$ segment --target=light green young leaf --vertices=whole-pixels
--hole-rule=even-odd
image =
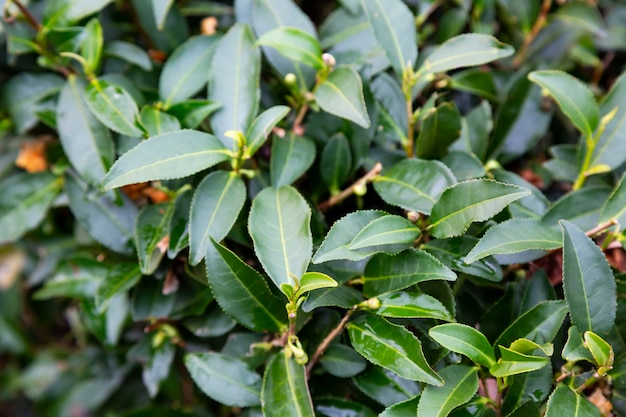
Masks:
[[[478,385],[477,368],[463,365],[452,365],[440,370],[440,376],[445,382],[443,386],[427,386],[424,390],[419,401],[417,412],[417,417],[447,417],[453,409],[464,404],[470,400],[478,390]]]
[[[428,332],[431,337],[440,344],[451,351],[465,355],[471,360],[477,364],[490,368],[496,361],[494,351],[486,337],[479,331],[469,326],[456,323],[450,323],[432,327]]]
[[[532,71],[528,76],[529,80],[541,86],[557,103],[561,109],[568,117],[585,138],[591,138],[593,133],[597,126],[599,121],[599,109],[594,97],[589,88],[576,78],[564,72],[555,70]]]
[[[415,159],[404,159],[383,174],[375,178],[374,187],[377,193],[388,203],[402,208],[406,210],[429,214],[433,206],[445,189],[456,183],[456,179],[452,173],[445,165],[438,161],[430,161]]]
[[[219,242],[226,236],[234,224],[242,208],[246,198],[246,188],[243,180],[234,173],[218,170],[206,176],[198,186],[194,195],[191,205],[189,223],[189,242],[190,246],[189,263],[194,266],[201,261],[205,255],[210,244],[209,236]]]
[[[264,143],[270,135],[273,128],[290,112],[290,107],[280,105],[278,106],[274,106],[266,110],[258,116],[254,120],[246,133],[247,142],[245,152],[244,150],[246,156],[253,156]]]
[[[99,67],[103,48],[103,33],[101,24],[97,18],[93,18],[85,25],[83,39],[81,43],[81,53],[87,64],[87,70],[92,73],[96,73]]]
[[[590,352],[583,343],[583,340],[578,330],[574,325],[568,329],[568,336],[567,341],[562,351],[562,357],[568,362],[575,362],[583,360],[593,363],[594,359]]]
[[[348,66],[339,66],[331,72],[326,80],[318,86],[315,92],[315,98],[320,107],[327,112],[354,122],[360,126],[367,128],[370,126],[370,119],[365,105],[362,82],[360,77],[356,70]]]
[[[232,407],[246,407],[261,405],[260,397],[262,385],[261,377],[256,373],[248,368],[246,364],[238,359],[221,354],[212,352],[212,353],[187,353],[184,359],[185,365],[195,383],[206,395],[223,404]]]
[[[369,361],[390,370],[404,378],[415,381],[419,381],[438,386],[443,385],[443,380],[430,366],[424,357],[420,341],[410,332],[402,326],[391,324],[382,317],[371,315],[363,315],[348,324],[348,329],[352,346]]]
[[[308,292],[323,288],[333,288],[338,286],[338,283],[334,279],[327,275],[319,272],[306,272],[300,279],[299,286],[297,290],[294,298],[297,299],[301,296]]]
[[[235,24],[219,42],[216,47],[209,68],[208,99],[218,101],[223,106],[211,117],[211,124],[213,131],[228,148],[235,149],[234,141],[222,135],[227,131],[232,130],[244,132],[248,129],[257,112],[260,93],[259,89],[261,60],[259,49],[256,47],[254,37],[248,25]]]
[[[553,392],[548,401],[545,417],[601,417],[599,409],[585,398],[571,390],[569,387],[561,385]]]
[[[563,287],[572,322],[581,332],[591,331],[599,335],[608,335],[615,321],[617,304],[615,279],[605,256],[599,247],[582,231],[571,223],[564,220],[561,224],[563,231]]]
[[[279,188],[286,185],[290,185],[306,172],[313,163],[316,155],[315,143],[310,139],[306,137],[297,135],[291,131],[284,137],[274,137],[272,144],[272,157],[270,163],[270,173],[273,187]]]
[[[488,35],[472,33],[473,34],[463,34],[449,39],[438,47],[427,57],[418,70],[416,75],[422,78],[430,74],[434,74],[460,68],[481,65],[510,56],[515,51],[512,47],[499,41],[495,38]]]
[[[259,332],[269,331],[274,332],[281,332],[287,328],[284,301],[273,295],[263,277],[232,252],[209,237],[209,245],[206,256],[207,274],[211,289],[218,303],[223,310],[244,326]]]
[[[452,281],[456,279],[456,274],[438,261],[435,257],[424,251],[409,249],[397,255],[377,254],[368,262],[363,276],[364,284],[363,291],[366,296],[370,297],[392,291],[403,289],[423,281],[434,280],[445,280]]]
[[[511,254],[533,249],[548,250],[559,248],[562,244],[562,239],[559,232],[552,228],[547,227],[538,220],[534,219],[512,219],[496,225],[490,228],[471,251],[465,258],[465,263],[471,263],[490,255],[499,254]]]
[[[295,359],[286,354],[285,350],[283,350],[275,355],[266,368],[264,376],[261,396],[264,415],[276,417],[315,417],[313,406],[306,379],[304,366],[296,363]]]
[[[361,0],[362,7],[366,10],[375,33],[376,38],[387,54],[397,75],[402,78],[406,66],[413,68],[417,57],[417,43],[414,16],[410,9],[400,0]]]
[[[163,103],[163,107],[166,111],[173,104],[178,103],[196,94],[207,83],[208,79],[207,68],[210,67],[214,51],[218,43],[219,37],[215,36],[196,36],[189,39],[179,46],[166,61],[161,72],[159,80],[159,96]]]
[[[99,185],[114,160],[114,146],[108,129],[98,121],[86,107],[84,95],[85,82],[75,76],[70,76],[60,93],[56,116],[59,138],[64,151],[76,171],[92,185]]]
[[[501,359],[495,364],[490,367],[489,372],[495,377],[499,378],[535,371],[549,364],[549,359],[545,357],[536,356],[520,353],[500,345]]]
[[[399,244],[411,244],[420,234],[420,230],[414,224],[403,217],[395,215],[387,215],[371,222],[360,231],[354,238],[350,244],[349,248],[350,250],[370,248],[371,249],[382,245]]]
[[[587,348],[594,358],[595,364],[599,367],[605,367],[609,368],[613,366],[614,358],[615,358],[612,346],[599,336],[589,330],[584,333],[584,343]]]
[[[138,114],[138,107],[131,95],[124,89],[118,85],[114,85],[102,80],[94,79],[87,87],[85,93],[85,98],[87,105],[93,114],[105,125],[109,128],[119,133],[133,137],[139,137],[144,134],[136,125],[136,121]]]
[[[179,120],[174,116],[164,112],[154,107],[155,106],[146,105],[141,109],[140,116],[140,120],[141,124],[150,137],[181,130],[181,126]]]
[[[174,206],[172,202],[147,205],[139,212],[135,226],[135,242],[139,259],[139,264],[141,271],[144,275],[151,275],[155,271],[166,252],[167,248],[167,236],[168,228]]]
[[[454,321],[454,318],[445,306],[438,299],[426,294],[401,291],[384,294],[376,297],[380,302],[380,307],[373,312],[384,317],[397,318],[429,318],[447,321]]]
[[[278,288],[283,283],[293,284],[292,274],[299,279],[305,272],[311,259],[312,245],[312,239],[310,227],[311,210],[301,195],[293,187],[286,186],[278,189],[270,187],[263,189],[253,200],[248,222],[248,229],[253,240],[255,252],[264,269]]]
[[[39,225],[46,215],[49,208],[61,190],[63,184],[61,179],[48,172],[43,172],[34,174],[22,173],[10,177],[0,182],[0,226],[0,244],[13,242],[19,239],[23,234]]]
[[[333,260],[344,259],[355,261],[363,259],[377,252],[373,250],[349,250],[350,244],[354,238],[366,225],[375,220],[383,217],[386,213],[382,211],[370,210],[365,211],[356,211],[349,214],[340,219],[332,226],[321,245],[313,257],[313,263],[320,263]]]
[[[231,157],[230,151],[225,148],[215,136],[198,131],[190,130],[181,130],[154,137],[140,143],[118,159],[107,174],[103,181],[103,189],[108,190],[129,184],[150,181],[160,179],[168,179],[184,177],[210,167]]]
[[[292,27],[282,26],[265,33],[256,41],[259,45],[271,47],[275,49],[281,54],[289,59],[297,62],[301,62],[318,70],[324,69],[325,64],[322,58],[322,50],[317,39],[308,33],[298,28]]]
[[[431,214],[432,235],[439,238],[452,237],[462,235],[472,222],[487,220],[501,211],[512,202],[529,195],[530,191],[523,188],[486,179],[477,179],[462,182],[452,186],[445,190],[438,201],[434,204]]]

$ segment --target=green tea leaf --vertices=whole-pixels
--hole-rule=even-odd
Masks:
[[[611,188],[603,185],[590,185],[581,189],[575,190],[567,194],[555,202],[551,206],[541,219],[543,224],[547,226],[557,228],[559,221],[566,220],[572,223],[581,229],[586,230],[590,229],[598,225],[600,214],[604,204],[610,196]]]
[[[528,76],[529,80],[539,85],[552,97],[578,130],[582,133],[585,138],[591,138],[593,133],[597,126],[599,121],[599,111],[598,106],[592,93],[581,81],[566,73],[561,71],[552,70],[532,71]]]
[[[179,252],[189,245],[189,226],[188,228],[190,208],[193,194],[191,189],[190,189],[178,194],[174,203],[174,208],[170,222],[168,233],[169,238],[168,257],[173,260]]]
[[[181,126],[179,120],[174,116],[159,110],[152,106],[145,106],[141,109],[140,116],[140,122],[143,127],[151,137],[180,130],[181,130]]]
[[[490,367],[489,372],[494,376],[499,378],[535,371],[544,367],[550,362],[548,358],[524,354],[515,351],[500,345],[501,358],[497,363]]]
[[[595,363],[598,367],[605,367],[609,368],[613,366],[614,358],[614,354],[612,346],[599,336],[589,330],[584,333],[584,341],[585,345],[591,353],[594,359]]]
[[[166,20],[168,13],[170,9],[174,3],[174,0],[151,0],[153,13],[154,13],[154,19],[158,30],[163,30]]]
[[[114,164],[103,180],[103,189],[108,190],[130,184],[161,179],[168,179],[184,177],[210,167],[231,157],[231,152],[224,148],[220,142],[215,136],[198,131],[188,130],[182,130],[157,136],[142,142],[121,156]]]
[[[103,48],[103,33],[101,24],[97,18],[93,18],[85,25],[83,37],[81,44],[81,53],[87,64],[86,70],[92,73],[95,73],[99,67]]]
[[[363,291],[365,295],[370,297],[392,291],[403,289],[423,281],[434,280],[445,280],[452,281],[456,279],[456,274],[447,268],[431,255],[426,252],[413,249],[409,249],[397,255],[377,254],[368,262],[363,276],[364,284]]]
[[[142,273],[146,275],[151,275],[155,271],[166,251],[168,242],[167,232],[174,206],[172,202],[168,202],[146,206],[139,212],[135,226],[135,241],[139,258],[139,265]]]
[[[296,299],[308,292],[323,288],[333,288],[338,286],[338,284],[334,279],[327,275],[322,273],[316,272],[306,272],[300,279],[299,286],[295,296]]]
[[[179,46],[167,60],[164,65],[159,80],[159,97],[164,102],[163,106],[166,110],[173,104],[178,103],[188,98],[193,96],[201,90],[208,80],[207,68],[210,67],[214,51],[218,43],[219,37],[215,36],[196,36],[189,39]]]
[[[315,98],[320,107],[327,112],[354,122],[360,126],[367,128],[370,126],[370,121],[365,104],[361,79],[358,73],[352,67],[344,66],[339,66],[331,72],[326,80],[319,85],[315,91]]]
[[[393,405],[386,408],[378,417],[403,417],[415,414],[419,401],[420,397],[419,395],[415,397]]]
[[[466,256],[475,245],[479,242],[478,239],[470,236],[460,236],[455,238],[443,239],[434,239],[420,246],[421,249],[428,252],[435,257],[447,267],[453,270],[485,279],[490,281],[497,282],[501,281],[503,277],[501,266],[493,257],[489,256],[476,261],[470,264],[466,263]]]
[[[599,222],[604,223],[614,219],[618,222],[620,230],[624,230],[626,226],[626,175],[623,175],[618,184],[602,208],[599,220]]]
[[[105,55],[121,59],[138,67],[145,71],[152,71],[152,62],[147,52],[140,47],[132,43],[118,40],[112,40],[107,42],[104,51]]]
[[[417,417],[447,417],[453,409],[468,402],[478,390],[478,385],[477,368],[461,365],[452,365],[440,370],[440,376],[445,382],[443,386],[427,386],[424,390],[419,401],[417,412]]]
[[[377,402],[385,406],[389,406],[398,402],[406,400],[413,397],[420,392],[420,387],[417,382],[404,378],[389,370],[382,367],[369,364],[365,371],[364,371],[352,378],[353,383],[358,389]],[[417,410],[415,406],[413,413]]]
[[[94,79],[87,87],[85,93],[85,100],[89,109],[105,126],[119,133],[133,137],[139,137],[144,134],[136,125],[136,121],[138,114],[138,110],[137,105],[131,95],[124,89],[117,85],[111,84],[103,80]]]
[[[283,331],[286,327],[286,314],[283,301],[272,294],[266,282],[261,275],[249,266],[232,252],[209,237],[210,241],[206,257],[207,275],[213,293],[221,308],[241,324],[255,331]]]
[[[272,30],[263,34],[257,41],[259,45],[272,47],[284,56],[294,61],[303,63],[318,70],[324,69],[326,65],[322,59],[322,50],[317,39],[308,33],[298,28],[283,26]]]
[[[340,344],[331,344],[321,357],[320,359],[320,363],[325,370],[332,375],[341,378],[348,378],[360,373],[366,368],[367,362],[353,349],[347,346]]]
[[[307,203],[295,189],[289,186],[285,186],[278,189],[269,187],[260,192],[253,200],[248,222],[249,231],[254,243],[255,252],[263,267],[277,287],[284,283],[293,284],[292,274],[299,279],[305,272],[311,258],[312,246],[312,240],[310,226],[311,211]]]
[[[414,224],[403,217],[395,215],[387,215],[371,222],[360,231],[354,238],[349,246],[350,250],[370,248],[371,249],[382,245],[399,244],[412,244],[420,234],[420,230]]]
[[[472,222],[487,220],[501,211],[512,202],[530,194],[528,190],[515,186],[501,183],[486,179],[476,179],[459,183],[450,187],[443,192],[439,200],[434,204],[431,214],[432,235],[439,238],[452,237],[462,235]]]
[[[392,324],[381,317],[370,315],[363,315],[348,324],[348,329],[352,346],[370,362],[388,369],[406,379],[424,382],[432,385],[441,386],[444,382],[432,369],[424,358],[420,341],[410,332],[402,326]]]
[[[356,289],[346,286],[337,286],[339,287],[328,288],[317,290],[309,294],[301,309],[305,312],[310,312],[319,307],[330,306],[335,306],[345,308],[350,308],[363,300],[361,293]]]
[[[593,363],[594,359],[590,352],[583,343],[583,340],[578,330],[574,325],[568,329],[568,336],[567,341],[562,351],[562,357],[568,362],[575,362],[583,360]]]
[[[327,186],[332,194],[340,192],[342,186],[349,178],[352,171],[352,156],[349,142],[345,135],[339,134],[330,138],[325,145],[321,155],[320,168],[322,179]]]
[[[434,74],[460,68],[482,65],[512,55],[514,51],[512,47],[499,41],[495,38],[488,35],[472,33],[459,35],[449,39],[434,50],[425,60],[421,65],[416,74],[422,78],[429,74]]]
[[[186,100],[173,105],[168,109],[168,113],[174,115],[180,122],[184,128],[195,129],[211,114],[221,107],[221,104],[211,100],[203,100],[194,99],[190,100]]]
[[[443,304],[435,298],[427,294],[406,292],[395,292],[381,295],[376,297],[380,301],[381,306],[373,312],[384,317],[397,318],[430,318],[447,321],[454,321],[454,318]]]
[[[451,351],[465,355],[471,360],[477,364],[490,368],[496,361],[494,351],[486,337],[476,329],[466,325],[455,323],[450,323],[432,327],[428,332],[431,337],[440,344]]]
[[[272,157],[270,163],[270,172],[273,186],[279,188],[285,185],[289,185],[296,181],[302,174],[304,174],[313,163],[316,153],[315,145],[313,141],[306,137],[297,135],[291,131],[283,138],[277,136],[273,138],[272,147]]]
[[[397,75],[402,77],[407,66],[413,68],[417,57],[417,47],[416,32],[413,13],[401,0],[361,0],[362,7],[366,10],[374,31],[376,38],[387,54]]]
[[[422,126],[415,145],[415,154],[417,158],[429,159],[442,158],[446,153],[449,146],[459,138],[461,131],[461,116],[456,106],[452,103],[444,103],[426,112],[422,121]]]
[[[383,217],[387,213],[380,211],[368,210],[366,211],[357,211],[349,214],[338,220],[330,229],[321,245],[313,257],[313,263],[320,263],[333,260],[344,259],[355,261],[363,259],[376,253],[376,251],[358,250],[349,250],[350,244],[356,235],[368,224],[372,221]]]
[[[107,276],[98,288],[95,298],[95,306],[100,313],[104,312],[112,298],[128,291],[136,285],[141,277],[141,272],[137,264],[125,263],[116,265],[108,271]]]
[[[271,415],[277,417],[314,417],[315,414],[307,383],[304,366],[297,364],[293,358],[288,356],[284,350],[274,356],[266,368],[262,386],[261,401],[264,415]]]
[[[217,353],[187,353],[184,359],[185,365],[195,383],[206,395],[223,404],[233,407],[245,407],[261,405],[260,397],[262,385],[261,376],[249,369],[245,363],[235,358]]]
[[[452,173],[445,165],[438,161],[428,161],[416,159],[404,159],[383,174],[375,178],[374,187],[377,193],[388,203],[402,208],[406,210],[429,214],[433,206],[445,189],[456,183],[456,179]]]
[[[567,313],[567,307],[564,301],[546,301],[536,305],[536,306],[520,316],[510,325],[504,331],[496,341],[494,345],[509,345],[517,339],[523,338],[542,343],[551,342],[556,335],[564,320]]]
[[[234,173],[219,170],[207,175],[197,187],[191,205],[189,223],[189,240],[190,248],[189,263],[195,265],[203,259],[210,244],[209,236],[219,242],[226,236],[234,224],[242,208],[246,198],[246,188],[243,180]]]
[[[48,212],[51,205],[61,190],[63,184],[60,179],[48,172],[43,172],[34,174],[22,173],[10,177],[0,182],[0,219],[0,243],[9,243],[17,240],[27,232],[40,224]]]
[[[580,395],[571,390],[568,386],[560,386],[553,392],[548,401],[545,417],[601,417],[599,409],[594,405]]]
[[[213,131],[226,147],[234,149],[235,145],[232,140],[223,136],[226,131],[232,130],[244,132],[248,129],[257,112],[260,94],[259,83],[261,61],[260,52],[256,47],[253,34],[247,25],[235,24],[219,42],[216,47],[209,67],[208,90],[208,99],[218,101],[223,106],[211,117],[211,124]]]
[[[608,335],[614,323],[616,315],[616,284],[613,274],[604,254],[601,250],[586,234],[568,221],[560,221],[563,229],[563,287],[572,322],[581,332],[591,331],[599,335]]]
[[[262,113],[254,119],[246,134],[247,144],[246,143],[245,155],[249,156],[253,156],[266,141],[272,132],[272,129],[287,115],[290,110],[290,108],[286,106],[273,106]]]
[[[557,230],[547,227],[538,220],[532,219],[512,219],[496,225],[490,228],[466,257],[464,262],[471,263],[490,255],[499,254],[511,254],[533,249],[548,250],[559,248],[562,244],[562,238]]]
[[[320,417],[336,417],[350,415],[348,416],[361,417],[375,417],[378,415],[369,408],[360,403],[334,398],[324,398],[316,400],[315,407],[316,415]]]

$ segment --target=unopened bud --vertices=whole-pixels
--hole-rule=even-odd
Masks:
[[[287,85],[292,86],[290,85],[295,85],[297,81],[297,79],[296,75],[292,73],[289,73],[284,76],[284,81]]]
[[[415,223],[419,220],[419,213],[413,211],[409,211],[407,214],[407,218],[410,222]]]
[[[325,64],[331,69],[336,65],[336,60],[332,54],[327,53],[323,53],[322,56],[322,58]]]
[[[377,298],[371,298],[369,299],[364,301],[359,304],[360,307],[364,309],[375,310],[376,310],[381,307],[381,303],[379,299]]]
[[[365,183],[366,182],[358,182],[358,183],[354,185],[353,190],[354,190],[354,194],[358,196],[364,196],[367,192],[367,187]]]

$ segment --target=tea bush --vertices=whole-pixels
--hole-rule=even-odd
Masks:
[[[481,0],[345,0],[295,3],[291,0],[237,0],[233,3],[198,0],[4,0],[0,60],[0,416],[80,417],[206,416],[261,416],[574,417],[626,415],[626,262],[622,224],[626,224],[626,78],[623,74],[626,45],[626,7],[621,1]]]

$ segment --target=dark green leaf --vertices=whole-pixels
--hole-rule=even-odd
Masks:
[[[444,239],[435,239],[421,245],[420,248],[428,252],[434,256],[447,267],[453,270],[485,279],[491,281],[497,282],[502,280],[502,269],[499,263],[492,257],[486,257],[474,262],[470,264],[466,263],[465,258],[470,251],[477,243],[478,239],[467,236],[461,236],[459,237]]]
[[[135,242],[139,259],[139,265],[142,273],[146,275],[151,275],[156,269],[167,250],[168,244],[168,239],[167,232],[174,206],[172,202],[144,206],[145,207],[139,212],[135,226]]]
[[[604,205],[600,215],[599,222],[604,223],[614,219],[618,222],[620,230],[624,230],[626,227],[626,175],[624,175]]]
[[[375,417],[378,415],[369,408],[362,404],[345,400],[333,398],[324,398],[316,401],[315,407],[316,415],[320,417],[342,417],[346,416],[355,417]]]
[[[189,238],[190,248],[189,263],[194,265],[200,262],[205,255],[210,244],[209,237],[219,242],[226,236],[234,224],[242,208],[246,198],[246,188],[244,182],[233,172],[215,171],[204,178],[195,191],[191,205],[189,221]]]
[[[458,180],[462,181],[477,178],[484,177],[486,173],[485,169],[481,161],[472,153],[456,150],[450,150],[447,155],[442,158],[442,162],[447,166],[448,166]]]
[[[188,130],[182,130],[157,136],[142,142],[120,157],[115,163],[107,174],[103,182],[104,189],[108,190],[129,184],[161,179],[168,179],[184,177],[210,167],[229,158],[231,154],[220,142],[215,136],[198,131]]]
[[[262,383],[261,376],[249,369],[246,364],[237,359],[217,353],[190,353],[185,356],[185,365],[193,380],[204,393],[216,401],[231,407],[246,407],[260,405],[260,398]]]
[[[85,83],[75,76],[70,76],[60,94],[56,116],[59,137],[65,153],[77,172],[92,185],[98,185],[110,167],[114,158],[114,146],[108,129],[104,126],[88,111],[84,97]]]
[[[320,363],[325,370],[330,374],[337,377],[344,378],[351,377],[363,371],[366,367],[367,362],[357,353],[350,347],[340,344],[332,344],[329,347],[320,358]]]
[[[103,282],[98,289],[95,298],[95,305],[99,312],[103,312],[107,308],[108,304],[112,298],[128,291],[136,285],[141,277],[141,273],[138,266],[130,263],[116,265],[108,271],[107,275]]]
[[[423,281],[434,280],[447,280],[452,281],[456,279],[456,274],[447,268],[431,255],[426,252],[411,249],[394,256],[385,254],[377,254],[368,262],[363,276],[364,284],[363,292],[367,296],[372,296],[406,288]]]
[[[401,0],[362,0],[361,3],[364,9],[366,10],[375,33],[376,38],[387,54],[397,75],[402,77],[407,66],[413,68],[417,57],[417,46],[416,33],[413,13],[410,10]]]
[[[248,223],[249,231],[254,243],[255,252],[265,270],[277,287],[284,283],[293,284],[292,274],[299,279],[305,272],[311,258],[312,246],[312,240],[310,226],[311,211],[308,205],[301,195],[293,187],[287,186],[277,189],[269,187],[260,192],[253,201]]]
[[[142,132],[136,125],[136,121],[138,114],[137,104],[129,93],[122,86],[115,85],[103,80],[94,79],[87,87],[85,93],[85,100],[92,113],[105,125],[109,128],[119,133],[133,137],[138,137],[142,136]]]
[[[420,293],[402,292],[395,292],[381,295],[377,297],[381,304],[379,308],[374,311],[377,314],[385,317],[398,318],[430,318],[447,321],[453,321],[454,319],[452,315],[440,301],[429,295]]]
[[[152,62],[146,51],[140,47],[132,43],[118,40],[107,41],[104,51],[104,55],[112,56],[126,61],[140,68],[145,71],[152,71]]]
[[[419,402],[420,396],[416,396],[416,397],[409,399],[386,408],[378,417],[404,417],[408,415],[414,415],[416,411]]]
[[[587,138],[591,138],[593,133],[599,122],[599,111],[598,106],[592,93],[581,81],[566,73],[561,71],[551,70],[545,70],[541,71],[534,71],[528,75],[529,80],[541,86],[557,103],[561,109],[568,117],[579,131]]]
[[[211,100],[186,100],[173,105],[168,109],[168,113],[174,115],[180,122],[184,128],[193,129],[197,128],[209,115],[221,107],[221,104]]]
[[[365,104],[361,79],[358,73],[352,67],[344,66],[339,66],[332,71],[326,80],[319,85],[315,91],[315,98],[320,107],[327,112],[349,120],[365,128],[370,127],[370,121]]]
[[[439,386],[443,384],[442,380],[430,367],[423,355],[420,341],[410,332],[401,326],[392,324],[381,317],[370,315],[364,315],[347,324],[353,348],[371,362],[388,369],[405,378]]]
[[[487,220],[501,211],[512,202],[530,194],[530,192],[519,187],[485,179],[477,179],[459,183],[446,189],[433,207],[431,214],[432,235],[440,238],[457,236],[465,232],[472,222]]]
[[[299,136],[292,132],[288,132],[286,136],[282,138],[277,136],[274,137],[272,145],[272,156],[270,164],[270,170],[272,181],[272,185],[277,188],[285,185],[289,185],[296,181],[301,175],[305,173],[312,164],[315,158],[316,151],[314,142],[308,138],[303,136]]]
[[[374,188],[387,203],[398,206],[407,210],[430,214],[432,207],[446,188],[456,183],[456,179],[450,170],[439,161],[429,161],[414,159],[404,159],[380,176],[376,177],[374,184]]]
[[[601,415],[598,408],[581,396],[565,386],[559,386],[552,394],[549,398],[545,417],[600,417]]]
[[[221,308],[244,326],[257,331],[283,331],[286,327],[286,314],[283,302],[271,293],[267,284],[261,275],[236,256],[235,254],[212,239],[207,254],[207,275],[214,295]]]
[[[359,390],[382,405],[389,406],[398,402],[407,400],[420,392],[420,387],[418,383],[401,377],[395,373],[379,366],[369,365],[366,370],[355,376],[352,380]]]
[[[321,155],[320,168],[322,179],[328,187],[332,194],[339,193],[342,185],[349,179],[352,168],[352,156],[349,142],[343,134],[332,136],[325,145]]]
[[[459,111],[453,103],[444,103],[426,112],[422,121],[422,125],[415,147],[415,153],[418,158],[429,159],[441,158],[445,155],[448,147],[460,136],[461,130],[461,117]]]
[[[543,216],[541,221],[547,226],[556,227],[559,221],[564,219],[572,223],[583,230],[588,230],[598,225],[600,213],[611,192],[610,187],[591,185],[581,189],[570,192],[555,202]]]
[[[547,301],[538,304],[533,308],[516,319],[500,336],[494,345],[501,345],[506,346],[518,339],[523,338],[535,341],[539,343],[544,343],[552,341],[563,322],[567,313],[567,307],[564,301]]]
[[[172,259],[183,249],[189,245],[189,226],[188,228],[190,208],[192,197],[192,190],[186,190],[185,192],[178,194],[174,203],[174,208],[170,222],[168,234],[169,238],[168,257]]]
[[[513,219],[494,226],[490,228],[466,257],[464,262],[471,263],[490,255],[499,254],[511,254],[533,249],[548,250],[559,248],[562,243],[562,239],[557,230],[547,227],[538,220],[530,219]]]
[[[140,122],[150,137],[181,130],[181,126],[179,120],[174,116],[159,110],[152,106],[144,106],[140,113]]]
[[[21,173],[8,178],[0,183],[0,227],[0,243],[7,243],[18,240],[23,234],[39,225],[46,215],[51,205],[61,190],[62,182],[59,178],[47,172],[33,174]]]
[[[232,130],[244,132],[248,129],[257,112],[260,93],[259,85],[260,69],[260,53],[255,44],[253,35],[248,26],[237,24],[232,27],[216,46],[209,68],[208,89],[208,98],[219,102],[223,106],[211,117],[211,124],[213,131],[227,147],[234,149],[234,144],[232,140],[222,136],[227,131]]]
[[[282,26],[265,33],[259,37],[257,44],[264,46],[268,46],[277,50],[280,54],[293,61],[300,62],[321,71],[326,66],[322,58],[322,50],[316,38],[303,30],[293,27]]]
[[[563,229],[563,287],[572,322],[581,332],[592,331],[599,335],[607,335],[613,326],[616,315],[616,284],[613,274],[604,254],[596,244],[571,222],[561,221],[561,225]]]
[[[446,348],[454,352],[459,353],[464,355],[477,364],[490,368],[496,361],[493,349],[485,336],[477,330],[469,326],[456,323],[450,323],[433,327],[429,330],[429,334],[433,339]]]
[[[447,367],[440,371],[440,376],[445,382],[443,386],[427,386],[421,396],[418,406],[417,413],[417,417],[446,417],[455,408],[468,402],[478,390],[478,385],[477,368],[461,365],[453,365]]]
[[[162,70],[159,80],[159,96],[164,103],[163,105],[166,110],[173,104],[178,103],[198,93],[207,82],[208,78],[207,69],[211,64],[212,57],[219,38],[215,36],[198,36],[190,38],[178,47],[165,63]]]
[[[467,92],[492,101],[497,101],[498,95],[492,72],[474,68],[458,72],[450,77],[450,87],[456,90]]]
[[[261,396],[264,415],[271,415],[277,417],[314,417],[315,415],[306,379],[304,366],[296,363],[294,358],[288,356],[284,350],[274,356],[265,371]]]
[[[275,106],[266,110],[254,119],[246,134],[247,144],[246,143],[245,155],[249,156],[253,156],[269,137],[273,129],[288,113],[290,109],[286,106]]]
[[[151,0],[155,23],[158,30],[163,30],[166,20],[168,13],[174,2],[174,0]]]
[[[378,246],[396,244],[411,244],[420,234],[420,230],[412,223],[403,217],[395,215],[387,215],[371,222],[360,231],[354,238],[349,246],[349,250],[364,249],[372,249]]]

